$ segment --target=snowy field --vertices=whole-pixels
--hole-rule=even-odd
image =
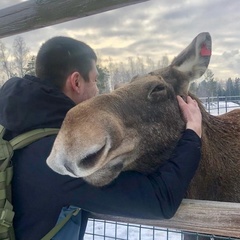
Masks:
[[[118,223],[109,221],[95,220],[91,219],[88,223],[86,232],[84,240],[114,240],[112,239],[119,240],[182,240],[181,233],[177,231],[158,228],[158,227],[145,226],[136,224]],[[232,102],[226,102],[212,102],[210,105],[206,104],[205,107],[207,111],[208,111],[213,115],[219,115],[230,111],[236,109],[240,109],[240,105]]]

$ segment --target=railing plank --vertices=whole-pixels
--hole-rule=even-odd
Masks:
[[[1,38],[44,27],[60,23],[95,14],[114,9],[133,4],[148,1],[150,0],[67,0],[69,1],[61,0],[34,0],[28,1],[0,10],[0,38]]]
[[[168,220],[155,220],[137,219],[120,217],[105,215],[95,214],[91,214],[90,217],[106,220],[138,224],[155,226],[159,227],[172,229],[184,231],[195,232],[205,234],[211,234],[220,236],[229,237],[240,238],[240,203],[219,202],[211,201],[204,201],[196,200],[184,199],[177,212],[174,217]]]

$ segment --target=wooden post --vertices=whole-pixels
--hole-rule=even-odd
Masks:
[[[227,237],[231,237],[240,238],[240,203],[219,202],[211,201],[204,201],[196,200],[184,199],[177,212],[174,217],[169,220],[152,220],[140,219],[126,218],[106,215],[93,214],[92,213],[90,217],[113,221],[125,222],[130,223],[138,224],[147,225],[178,230],[184,231],[195,232],[204,234],[208,234]]]
[[[1,38],[44,27],[60,23],[95,14],[114,9],[137,3],[143,2],[149,0],[67,0],[69,1],[61,0],[34,0],[28,1],[0,10],[0,38]]]

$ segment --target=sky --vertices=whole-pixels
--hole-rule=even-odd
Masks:
[[[161,60],[162,56],[168,56],[170,61],[188,45],[193,39],[197,35],[201,32],[207,32],[211,33],[213,50],[211,60],[209,67],[214,74],[215,79],[224,79],[240,77],[240,0],[165,0],[151,0],[149,1],[86,17],[60,24],[51,26],[9,37],[0,39],[3,42],[8,45],[12,44],[13,40],[16,36],[22,36],[33,54],[36,54],[42,43],[48,39],[55,36],[69,36],[85,42],[91,46],[97,53],[102,62],[107,62],[110,57],[113,61],[120,62],[127,62],[127,57],[140,57],[145,58],[149,57],[155,61]],[[7,7],[22,2],[19,0],[0,0],[0,7],[1,10]]]

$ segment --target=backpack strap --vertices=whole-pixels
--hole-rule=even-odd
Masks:
[[[10,160],[13,154],[13,150],[11,146],[8,141],[7,141],[3,139],[5,133],[5,129],[1,124],[0,127],[0,159],[0,171],[4,171],[7,167]]]
[[[11,201],[11,189],[10,185],[12,180],[13,170],[10,161],[12,157],[15,150],[20,149],[46,136],[53,135],[58,133],[59,129],[55,128],[46,128],[33,130],[19,135],[11,140],[9,141],[3,139],[4,135],[6,131],[4,127],[0,125],[0,168],[0,239],[12,240],[15,239],[14,234],[12,223],[14,215],[13,208]]]
[[[79,208],[74,209],[73,211],[66,215],[66,217],[61,221],[54,226],[54,228],[53,228],[42,238],[40,239],[43,240],[51,240],[65,225],[71,218],[73,216],[77,216],[79,213],[81,209]]]
[[[6,130],[1,124],[0,127],[0,145],[1,149],[0,154],[0,165],[0,171],[6,169],[10,160],[13,155],[13,151],[25,147],[30,144],[44,137],[56,134],[59,132],[59,128],[45,128],[33,130],[30,131],[19,135],[9,141],[7,141],[3,139]]]
[[[43,129],[38,129],[27,132],[20,135],[16,137],[9,141],[14,150],[20,149],[42,138],[47,136],[56,134],[60,131],[59,130],[58,128],[41,128]]]

